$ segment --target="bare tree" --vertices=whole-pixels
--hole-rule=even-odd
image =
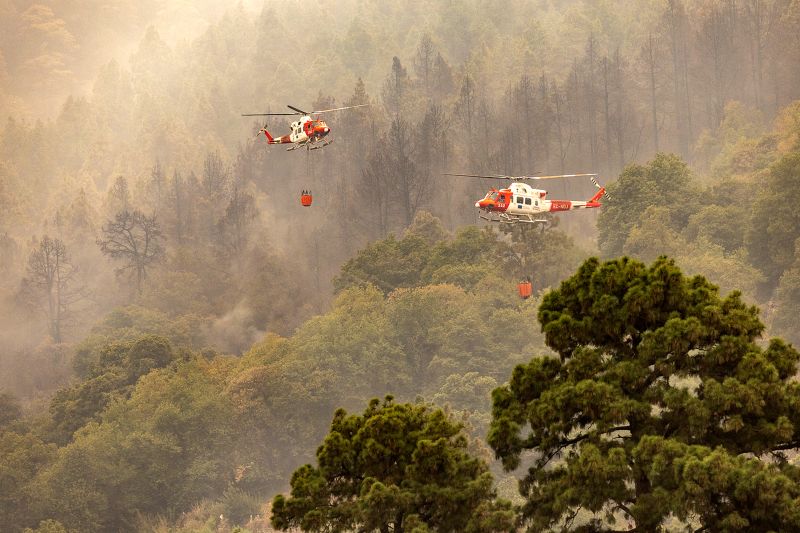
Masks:
[[[595,71],[598,62],[596,48],[597,42],[594,34],[590,34],[587,43],[584,61],[587,66],[587,77],[583,80],[585,81],[584,90],[586,106],[586,110],[589,122],[589,132],[590,164],[591,168],[597,168],[597,161],[599,146],[597,127],[597,100],[598,96],[595,75]]]
[[[542,74],[539,80],[539,86],[538,115],[535,126],[536,138],[540,149],[542,160],[548,165],[550,161],[550,151],[553,117],[553,113],[552,104],[548,94],[549,82],[546,76]]]
[[[388,132],[384,134],[362,170],[360,185],[360,193],[364,202],[370,209],[361,209],[361,218],[371,226],[377,228],[380,236],[384,236],[389,229],[393,214],[398,213],[404,226],[410,225],[417,211],[424,203],[429,192],[431,176],[429,170],[418,167],[415,162],[414,141],[409,123],[400,118],[394,118]],[[397,202],[391,202],[395,197]],[[437,106],[435,113],[439,113]]]
[[[652,125],[654,152],[660,152],[659,141],[658,107],[656,87],[657,54],[655,50],[655,45],[653,36],[651,32],[648,38],[647,44],[642,50],[641,54],[647,67],[648,71],[650,95],[650,105]]]
[[[783,0],[784,7],[776,21],[775,31],[771,33],[768,40],[769,48],[767,55],[770,61],[770,72],[772,80],[774,101],[773,105],[775,110],[797,98],[797,89],[800,85],[800,2],[792,2],[788,4]]]
[[[434,63],[432,75],[433,92],[435,97],[440,100],[450,95],[454,88],[454,81],[451,67],[440,53],[437,53]]]
[[[494,113],[490,100],[482,93],[478,98],[475,118],[479,125],[480,132],[490,132],[494,124],[492,121]],[[478,168],[491,168],[491,150],[494,139],[492,135],[484,140],[477,143],[477,147],[480,151],[480,164]],[[447,153],[446,147],[443,145],[443,154]],[[444,135],[441,139],[445,140]]]
[[[679,152],[683,157],[687,157],[689,152],[689,144],[691,133],[691,126],[689,117],[684,112],[684,97],[688,92],[688,83],[684,83],[684,78],[686,74],[685,54],[681,55],[683,41],[685,34],[685,12],[681,0],[668,0],[667,9],[664,16],[666,20],[665,28],[668,29],[673,71],[674,107],[675,130],[678,141]],[[686,101],[686,110],[690,107]]]
[[[360,190],[363,203],[360,209],[354,211],[366,224],[370,228],[377,228],[377,235],[383,239],[388,231],[390,202],[392,193],[390,179],[386,171],[389,164],[387,151],[384,143],[379,143],[361,171]]]
[[[183,190],[184,186],[183,181],[177,170],[173,171],[172,186],[168,194],[170,203],[172,204],[172,224],[166,224],[172,227],[172,232],[173,236],[180,246],[184,243],[185,225],[184,219],[186,215],[187,207],[185,206],[186,200],[186,194]]]
[[[573,137],[571,122],[566,114],[567,99],[565,95],[561,93],[554,81],[551,88],[554,113],[554,120],[558,144],[559,166],[561,172],[565,173],[565,162]]]
[[[624,78],[625,63],[617,47],[611,65],[611,85],[614,98],[614,109],[612,123],[617,142],[618,164],[618,170],[623,170],[627,161],[626,140],[630,140],[632,154],[634,159],[641,140],[641,134],[645,127],[645,121],[633,110],[632,100],[628,100],[628,86],[633,84],[633,80]],[[638,132],[634,139],[631,134],[636,130],[635,126],[641,122]]]
[[[385,108],[390,114],[394,115],[403,112],[408,94],[410,82],[406,69],[402,64],[399,58],[395,56],[392,61],[392,66],[391,73],[385,81],[383,87],[382,95]]]
[[[610,175],[612,172],[612,165],[611,120],[609,97],[609,81],[608,56],[604,56],[602,60],[603,70],[603,78],[604,96],[603,100],[604,104],[605,142],[606,152],[606,169]]]
[[[205,194],[209,200],[215,201],[221,197],[225,193],[229,180],[229,169],[218,152],[208,153],[205,158],[203,167],[202,184]]]
[[[761,109],[761,90],[763,83],[763,52],[765,41],[765,13],[766,11],[763,0],[749,0],[744,2],[744,11],[750,36],[750,44],[749,48],[750,54],[751,73],[753,80],[753,88],[755,104],[757,108]]]
[[[513,90],[512,103],[512,109],[521,116],[518,126],[520,133],[524,133],[524,140],[525,144],[522,148],[522,156],[520,160],[524,158],[523,169],[532,169],[534,164],[533,157],[533,143],[534,133],[533,128],[535,121],[535,87],[533,82],[527,75],[523,74],[519,81],[515,86]],[[525,172],[530,172],[530,170],[525,170]]]
[[[436,59],[435,55],[436,51],[433,45],[430,34],[424,33],[418,46],[416,56],[414,60],[414,65],[415,71],[423,86],[425,96],[430,98],[433,79],[433,72]]]
[[[240,257],[246,248],[249,235],[249,229],[253,221],[258,215],[254,197],[249,193],[240,191],[239,186],[235,186],[224,215],[218,223],[221,248],[235,257]]]
[[[474,122],[476,117],[476,108],[477,110],[475,83],[469,74],[465,74],[462,83],[459,93],[459,97],[455,104],[454,113],[466,130],[466,151],[470,153],[471,165],[475,167],[475,163],[471,160],[474,156],[471,152],[473,141]]]
[[[576,162],[581,165],[585,163],[583,144],[584,133],[583,120],[584,99],[581,89],[581,85],[584,74],[580,61],[574,60],[573,64],[565,92],[566,97],[565,101],[569,119],[570,131],[575,132],[576,148]]]
[[[789,19],[793,17],[792,10],[797,10],[796,2],[789,2],[777,0],[745,0],[744,5],[745,24],[750,36],[750,61],[753,80],[754,93],[756,106],[760,109],[765,109],[763,84],[764,66],[768,59],[765,54],[771,36],[775,31],[780,23],[781,19]],[[791,50],[791,46],[786,46],[787,50]]]
[[[445,133],[448,127],[448,121],[441,106],[432,103],[428,108],[422,122],[416,130],[415,137],[415,151],[420,169],[433,174],[440,172],[446,163],[443,158],[447,151],[448,137]]]
[[[151,170],[150,178],[146,184],[146,188],[147,194],[152,206],[156,209],[160,209],[162,207],[166,185],[166,180],[165,175],[159,160],[157,160]]]
[[[118,276],[127,273],[136,279],[137,292],[141,295],[143,284],[147,276],[147,270],[162,257],[164,250],[161,244],[163,236],[156,219],[155,215],[149,217],[136,209],[135,211],[123,211],[117,214],[114,219],[103,226],[103,238],[97,241],[102,252],[111,258],[123,261],[123,265],[117,268]]]
[[[730,90],[737,84],[731,83],[739,77],[738,73],[735,34],[735,28],[731,22],[732,17],[725,16],[730,8],[719,6],[711,9],[710,13],[703,21],[700,31],[697,32],[696,41],[706,67],[700,71],[700,78],[710,90],[706,90],[706,101],[710,103],[711,127],[715,128],[720,124],[723,118],[725,104],[730,98]]]
[[[47,317],[49,333],[56,344],[62,342],[64,326],[70,315],[70,307],[85,297],[82,288],[76,285],[76,267],[70,263],[64,243],[59,239],[55,239],[45,236],[31,253],[28,260],[26,277],[22,281],[21,294],[26,301],[42,309]]]
[[[392,121],[386,140],[390,164],[387,171],[391,177],[391,182],[395,185],[405,217],[404,221],[406,226],[410,225],[417,211],[422,204],[428,191],[430,180],[430,174],[420,170],[414,162],[411,133],[409,124],[399,117]]]
[[[127,179],[123,176],[118,176],[109,190],[107,194],[106,204],[108,213],[113,213],[130,209],[131,196]]]

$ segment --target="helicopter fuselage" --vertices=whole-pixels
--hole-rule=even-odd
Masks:
[[[312,149],[320,148],[330,144],[333,140],[322,140],[330,133],[330,129],[324,120],[317,119],[313,119],[307,115],[302,117],[297,121],[290,123],[291,131],[289,134],[274,138],[270,134],[265,127],[260,131],[266,134],[268,144],[291,144],[290,151],[302,146]],[[312,146],[319,141],[323,141],[318,145]]]
[[[297,121],[291,123],[291,134],[281,137],[282,142],[300,143],[313,142],[323,139],[329,134],[330,129],[324,120],[317,119],[313,119],[309,116],[303,116]],[[284,137],[288,138],[287,141],[282,141]]]
[[[528,222],[532,223],[543,222],[535,217],[543,213],[565,211],[588,208],[596,208],[601,206],[599,201],[605,191],[601,189],[593,198],[587,201],[565,200],[551,200],[547,198],[547,191],[533,188],[523,183],[513,183],[509,188],[489,191],[485,197],[475,203],[476,207],[490,215],[495,215],[499,218],[489,218],[488,220],[513,223],[518,222]]]

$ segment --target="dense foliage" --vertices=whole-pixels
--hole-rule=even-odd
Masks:
[[[726,291],[738,289],[749,299],[766,303],[773,310],[775,297],[785,299],[786,290],[779,295],[776,289],[784,272],[788,272],[794,261],[794,242],[798,238],[795,212],[790,206],[796,191],[798,145],[796,141],[800,108],[795,105],[786,108],[779,116],[772,132],[764,133],[751,131],[753,119],[737,105],[726,108],[725,121],[717,133],[719,138],[729,137],[737,141],[718,153],[717,164],[725,167],[721,177],[708,178],[691,171],[688,165],[675,155],[659,154],[647,164],[630,164],[609,188],[611,194],[598,218],[598,246],[607,258],[625,254],[649,262],[664,253],[673,257],[684,270],[690,273],[702,273]],[[779,322],[791,319],[787,307],[781,307],[774,316]],[[784,328],[780,334],[792,334]]]
[[[433,213],[451,230],[473,221],[472,204],[484,185],[439,176],[444,171],[521,173],[595,171],[606,184],[621,172],[623,177],[599,225],[600,251],[609,258],[621,252],[647,261],[667,252],[689,273],[703,273],[726,290],[736,288],[785,320],[777,289],[794,256],[790,198],[782,199],[794,171],[790,163],[774,164],[797,149],[798,5],[784,0],[729,3],[637,0],[588,3],[576,0],[507,2],[502,10],[475,0],[443,3],[421,0],[399,6],[349,0],[326,6],[245,3],[228,10],[203,1],[192,18],[155,0],[133,6],[124,1],[107,10],[49,2],[7,5],[2,22],[0,69],[0,108],[4,120],[0,133],[0,309],[8,318],[0,323],[0,385],[22,395],[48,394],[68,381],[70,347],[116,306],[135,304],[176,317],[192,315],[202,321],[205,344],[240,354],[268,330],[285,335],[330,304],[330,279],[348,284],[358,265],[339,275],[339,266],[367,243],[402,231],[422,209]],[[289,102],[310,109],[369,103],[370,107],[328,117],[339,141],[334,148],[301,155],[266,149],[261,142],[245,142],[258,128],[237,115],[247,111],[277,110]],[[516,276],[535,276],[540,286],[553,286],[586,256],[560,237],[516,230],[512,231],[513,254],[500,250],[504,268]],[[477,257],[451,272],[419,256],[412,241],[370,250],[391,257],[408,252],[385,287],[372,280],[383,291],[408,283],[424,260],[423,282],[465,282],[482,277]],[[69,281],[46,293],[28,268],[38,248],[57,240],[69,261]],[[133,243],[151,233],[155,247],[144,254],[103,245],[115,231],[138,219]],[[583,248],[595,247],[591,214],[570,214],[559,227]],[[593,189],[579,180],[551,186],[552,197],[587,198]],[[74,84],[92,89],[54,105],[53,99]],[[26,119],[24,110],[48,101],[43,122]],[[315,190],[314,209],[298,208],[298,191]],[[134,52],[118,61],[101,60],[100,53],[122,48]],[[691,166],[692,174],[677,159],[659,154],[672,151]],[[26,365],[23,361],[51,359],[53,365]],[[764,218],[776,204],[780,222]],[[178,34],[191,27],[194,32],[178,45]]]
[[[755,342],[764,329],[753,306],[745,305],[736,291],[722,298],[715,287],[700,276],[685,277],[673,262],[662,257],[650,266],[625,258],[602,263],[594,259],[585,262],[577,273],[545,296],[538,312],[547,343],[559,356],[537,358],[515,369],[509,384],[493,391],[493,419],[488,441],[507,469],[516,469],[523,460],[522,453],[528,449],[537,452],[519,488],[526,501],[522,512],[532,532],[573,521],[581,508],[590,512],[594,529],[611,530],[616,519],[642,530],[657,531],[671,517],[712,530],[760,530],[791,531],[800,527],[797,505],[800,500],[800,472],[785,453],[800,447],[800,388],[794,380],[800,353],[777,338],[764,347]]]
[[[318,466],[305,465],[293,473],[291,497],[275,496],[272,509],[272,523],[282,531],[297,527],[304,531],[338,531],[357,530],[389,532],[417,531],[462,532],[491,532],[514,531],[515,516],[509,502],[495,501],[491,475],[486,464],[467,453],[467,439],[460,433],[461,427],[453,422],[440,410],[421,405],[397,404],[388,396],[384,402],[373,399],[362,415],[349,415],[341,409],[335,413],[328,435],[317,451]]]
[[[790,380],[800,355],[778,339],[761,348],[753,341],[764,330],[753,307],[744,306],[736,292],[723,299],[703,277],[686,278],[669,260],[661,259],[649,267],[627,258],[603,264],[591,259],[557,289],[545,295],[538,310],[545,339],[521,324],[534,324],[538,301],[517,301],[513,284],[490,272],[477,283],[399,287],[386,294],[361,280],[342,287],[330,311],[306,322],[289,339],[270,334],[238,359],[194,350],[181,322],[165,323],[137,308],[124,309],[106,319],[83,344],[75,363],[82,380],[55,393],[48,412],[38,419],[22,418],[14,398],[4,396],[2,437],[4,489],[0,502],[19,528],[53,522],[73,530],[135,530],[141,521],[161,516],[190,523],[197,504],[205,517],[222,515],[241,523],[263,511],[258,504],[284,488],[291,472],[310,459],[314,442],[333,443],[326,433],[347,435],[355,454],[366,445],[356,436],[372,415],[399,410],[420,421],[433,412],[423,406],[372,403],[363,416],[337,415],[328,429],[329,415],[342,405],[351,410],[387,389],[409,400],[421,394],[447,408],[468,426],[471,441],[462,440],[455,422],[442,422],[457,449],[474,455],[469,464],[481,464],[481,438],[488,430],[489,391],[517,364],[544,350],[542,339],[561,357],[538,357],[514,370],[510,384],[497,390],[489,441],[507,468],[517,467],[526,448],[541,452],[521,487],[526,500],[521,512],[533,530],[558,523],[604,525],[617,518],[652,529],[671,519],[714,526],[792,529],[798,473],[783,453],[795,449],[800,393]],[[276,525],[295,524],[314,531],[333,521],[385,520],[402,503],[408,528],[467,529],[467,514],[449,513],[449,526],[422,512],[408,482],[378,498],[362,498],[366,476],[353,473],[350,497],[360,503],[343,514],[321,515],[312,508],[327,493],[311,480],[326,474],[329,463],[353,454],[318,453],[319,468],[302,467],[294,477],[293,496],[276,499]],[[468,230],[459,237],[422,242],[423,255],[450,247],[444,264],[458,269],[471,248]],[[475,531],[503,530],[512,515],[506,506],[477,508]],[[353,468],[377,468],[364,456]],[[362,271],[378,272],[361,256]],[[481,483],[481,494],[493,494],[491,484]],[[422,239],[411,232],[404,239]]]
[[[399,240],[390,235],[387,239],[372,242],[343,265],[341,272],[334,280],[334,288],[338,290],[355,285],[371,284],[388,294],[394,289],[430,284],[452,283],[468,290],[479,289],[479,285],[493,278],[530,279],[539,290],[554,285],[563,278],[563,273],[576,267],[585,253],[563,232],[556,230],[542,231],[538,228],[524,225],[512,228],[502,228],[499,232],[490,227],[482,228],[469,226],[459,229],[451,240],[438,219],[425,212],[421,212]]]
[[[488,427],[489,393],[514,365],[542,350],[542,336],[517,325],[535,321],[536,300],[520,301],[511,279],[490,262],[490,254],[474,262],[474,253],[486,245],[493,253],[505,246],[497,233],[467,228],[453,238],[443,231],[439,221],[423,214],[401,240],[414,243],[420,257],[439,268],[435,278],[409,280],[386,294],[367,281],[353,276],[350,285],[343,284],[329,311],[305,322],[289,338],[269,334],[236,359],[204,348],[204,321],[195,315],[171,316],[142,306],[127,306],[107,315],[76,348],[72,361],[77,381],[56,391],[39,418],[21,418],[15,398],[3,396],[2,419],[9,474],[7,509],[13,510],[18,530],[51,519],[71,530],[135,530],[143,518],[190,516],[196,505],[207,505],[206,517],[222,515],[241,524],[262,512],[259,505],[284,487],[292,471],[313,457],[314,444],[325,438],[331,415],[338,407],[356,409],[372,397],[389,391],[409,401],[421,395],[438,403],[467,426],[470,453],[486,456],[480,441]],[[363,271],[390,277],[368,247],[354,259]],[[488,524],[496,520],[490,507],[481,507],[478,515]],[[486,475],[479,484],[482,491],[494,490]],[[389,237],[373,246],[391,246],[401,241]],[[351,267],[344,267],[341,279],[352,275]],[[510,517],[507,507],[498,516]]]

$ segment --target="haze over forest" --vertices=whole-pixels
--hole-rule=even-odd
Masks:
[[[740,390],[723,407],[676,406],[678,396],[706,402],[707,378],[722,381],[727,371],[683,362],[645,363],[675,395],[635,397],[708,429],[679,441],[681,446],[708,446],[737,468],[779,472],[786,493],[764,508],[788,509],[800,502],[800,471],[795,464],[798,393],[788,384],[797,370],[794,349],[771,338],[800,343],[800,2],[794,0],[582,0],[258,1],[0,2],[0,473],[0,531],[159,531],[313,529],[295,515],[319,494],[301,501],[303,475],[323,475],[339,448],[318,453],[320,472],[298,470],[337,427],[369,427],[370,417],[406,417],[449,444],[459,475],[482,480],[467,498],[477,506],[450,524],[408,510],[386,530],[369,504],[346,523],[382,531],[504,531],[510,528],[632,527],[793,530],[790,511],[769,523],[699,495],[671,500],[656,514],[636,497],[609,496],[595,486],[562,502],[541,478],[518,493],[520,449],[547,456],[547,443],[509,436],[525,401],[523,373],[543,379],[548,361],[577,361],[596,346],[628,358],[624,343],[690,339],[687,355],[729,344],[774,366],[768,373],[737,366],[746,356],[720,356],[742,382],[768,374],[787,389],[770,389],[774,420],[726,410],[748,404]],[[549,215],[549,227],[490,224],[478,218],[474,204],[488,189],[508,183],[442,176],[445,172],[510,175],[596,173],[609,192],[600,209]],[[361,108],[325,115],[334,143],[322,150],[287,152],[256,135],[264,124],[242,113],[287,112],[286,104],[309,110],[368,104]],[[612,415],[580,425],[544,426],[564,434],[552,457],[570,465],[568,452],[594,442],[608,457],[609,427],[637,434],[630,403]],[[653,287],[653,312],[598,313],[580,324],[620,319],[603,330],[580,331],[574,301],[634,294],[636,283]],[[597,191],[585,177],[546,182],[549,198],[587,200]],[[267,128],[275,136],[289,132],[288,117],[268,117]],[[520,300],[516,282],[529,277],[535,296]],[[626,448],[634,472],[650,452]],[[677,300],[706,302],[715,312],[679,307]],[[586,375],[618,375],[595,360]],[[710,329],[676,331],[675,317]],[[313,191],[313,206],[300,206],[300,191]],[[437,406],[464,431],[438,420]],[[364,417],[333,418],[338,407]],[[607,339],[611,331],[627,331],[618,344]]]

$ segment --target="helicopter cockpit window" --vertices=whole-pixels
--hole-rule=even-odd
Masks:
[[[491,192],[488,197],[491,200],[497,200],[498,196],[498,194],[495,190],[495,192]]]

